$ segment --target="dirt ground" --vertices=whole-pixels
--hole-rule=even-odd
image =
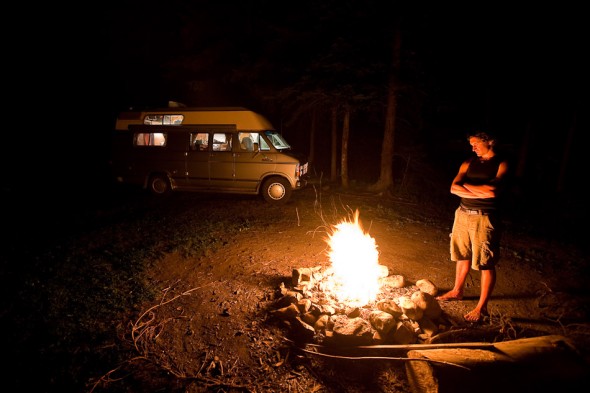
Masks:
[[[361,225],[377,244],[380,264],[387,266],[391,275],[402,275],[411,286],[419,279],[431,280],[442,293],[453,285],[454,263],[449,260],[448,241],[455,201],[426,204],[406,198],[340,190],[314,184],[294,194],[292,200],[284,206],[270,206],[257,197],[222,195],[176,194],[163,201],[145,197],[99,198],[98,206],[58,223],[59,209],[42,217],[32,212],[30,221],[20,219],[26,238],[14,227],[16,257],[14,272],[3,272],[5,300],[19,297],[4,309],[5,326],[15,326],[9,340],[17,344],[21,361],[14,364],[26,382],[28,374],[48,374],[50,390],[69,391],[56,373],[66,370],[87,387],[85,391],[114,393],[123,392],[412,392],[406,373],[404,359],[387,352],[344,354],[332,358],[307,352],[305,343],[294,343],[290,324],[273,317],[282,284],[290,286],[293,268],[329,266],[327,237],[334,225],[348,218],[358,209]],[[479,273],[469,274],[464,300],[440,303],[444,318],[437,342],[493,342],[555,334],[572,339],[585,364],[590,364],[590,324],[587,287],[588,277],[587,247],[555,238],[555,231],[542,231],[527,219],[507,216],[496,287],[489,305],[490,318],[478,324],[468,324],[461,317],[475,306],[479,293]],[[115,251],[141,248],[141,233],[151,233],[150,241],[160,254],[146,256],[150,261],[141,285],[157,294],[154,299],[133,304],[133,309],[121,310],[119,320],[92,322],[112,325],[109,336],[95,337],[75,322],[84,320],[64,305],[74,303],[86,313],[92,313],[81,297],[82,285],[94,284],[106,299],[118,297],[117,288],[105,287],[102,280],[114,282],[115,263],[109,255]],[[215,244],[195,254],[184,253],[167,246],[179,232],[172,228],[197,223],[213,216],[218,225],[209,225],[206,233],[195,233],[191,241]],[[32,255],[31,262],[46,277],[38,278],[25,267],[21,241],[43,238],[52,248],[42,256]],[[66,253],[66,246],[46,237],[55,227],[72,228],[66,242],[76,246]],[[80,267],[65,267],[76,263],[97,264],[101,278],[75,277]],[[82,338],[72,339],[73,332],[58,330],[59,324],[71,320]],[[84,342],[68,349],[55,341],[56,331],[71,342]],[[101,357],[101,364],[85,367],[84,358]],[[32,278],[16,277],[19,268]],[[44,306],[33,304],[35,295]],[[64,209],[72,209],[68,201],[63,203]],[[20,290],[21,280],[29,287]],[[45,371],[30,370],[36,365]],[[78,220],[79,228],[69,222]],[[26,345],[32,353],[22,351]]]
[[[221,197],[223,203],[232,205],[235,219],[248,221],[251,216],[269,215],[262,225],[251,225],[229,239],[219,232],[224,245],[199,256],[187,257],[171,252],[159,260],[148,273],[148,284],[162,294],[154,303],[141,305],[134,320],[120,326],[120,337],[135,348],[136,356],[102,376],[96,376],[89,385],[93,391],[175,391],[198,392],[210,391],[287,392],[410,392],[403,362],[389,359],[366,361],[355,359],[331,359],[307,353],[291,342],[289,325],[271,317],[282,282],[289,287],[293,268],[328,266],[326,236],[331,226],[347,218],[358,208],[362,226],[377,242],[380,263],[387,266],[391,274],[402,275],[410,284],[424,278],[433,282],[441,293],[453,286],[454,264],[449,260],[448,243],[452,212],[433,210],[396,198],[356,193],[346,193],[313,187],[294,195],[293,200],[285,206],[269,207],[254,199],[238,197]],[[490,318],[477,325],[466,323],[461,317],[476,305],[479,293],[479,274],[473,271],[469,276],[464,300],[440,303],[447,322],[446,330],[457,333],[452,340],[466,342],[490,342],[553,334],[559,334],[571,338],[586,360],[590,330],[587,298],[584,289],[587,277],[585,256],[575,247],[540,238],[531,238],[508,227],[503,241],[502,260],[498,268],[497,284],[489,306]],[[204,212],[212,208],[215,198],[208,198],[198,207]],[[245,209],[236,215],[237,208]]]

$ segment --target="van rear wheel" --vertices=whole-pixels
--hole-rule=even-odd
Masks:
[[[154,175],[149,178],[148,188],[150,192],[155,195],[159,195],[159,196],[168,194],[171,190],[171,186],[167,176],[163,175]]]
[[[263,197],[267,202],[275,204],[282,204],[287,202],[291,198],[292,190],[290,184],[288,181],[281,177],[272,177],[264,181],[261,192]]]

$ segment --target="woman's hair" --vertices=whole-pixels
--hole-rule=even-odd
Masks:
[[[484,142],[486,142],[490,143],[490,146],[494,146],[496,143],[496,138],[491,134],[487,132],[481,131],[476,131],[472,132],[467,135],[467,140],[468,140],[473,137],[474,137],[478,138]]]

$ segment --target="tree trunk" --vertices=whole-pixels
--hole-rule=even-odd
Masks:
[[[574,114],[571,126],[569,127],[564,147],[561,161],[559,174],[556,189],[557,193],[561,193],[565,190],[567,167],[570,159],[571,149],[574,142],[574,137],[576,129],[576,114]]]
[[[342,186],[344,189],[348,188],[349,183],[348,180],[348,149],[350,129],[350,108],[347,104],[344,109],[343,126],[342,136],[341,153],[341,176]]]
[[[530,142],[533,138],[532,131],[532,127],[530,121],[526,125],[518,156],[518,161],[514,172],[517,179],[522,179],[526,172],[526,164],[529,157],[529,152]]]
[[[315,160],[315,139],[317,123],[317,107],[314,106],[312,110],[311,116],[310,133],[309,146],[308,163],[311,168]]]
[[[376,192],[383,192],[391,189],[394,183],[393,173],[394,140],[395,130],[395,126],[397,107],[397,76],[399,71],[401,46],[401,34],[398,23],[395,34],[393,46],[393,52],[392,65],[389,76],[386,112],[384,134],[381,155],[380,176],[377,182],[372,186],[372,190]]]
[[[332,119],[331,132],[331,176],[330,178],[332,182],[336,182],[338,177],[337,172],[337,158],[338,160],[337,151],[337,140],[338,142],[337,133],[337,121],[338,109],[337,105],[333,105],[331,115]]]

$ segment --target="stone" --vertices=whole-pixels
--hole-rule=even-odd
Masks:
[[[395,327],[396,321],[393,315],[383,311],[375,310],[370,313],[369,320],[373,328],[379,332],[380,334],[384,336],[391,331],[391,329]]]
[[[421,279],[416,282],[416,286],[420,289],[420,291],[430,294],[432,296],[436,296],[438,292],[438,289],[436,285],[431,281],[427,279]]]

